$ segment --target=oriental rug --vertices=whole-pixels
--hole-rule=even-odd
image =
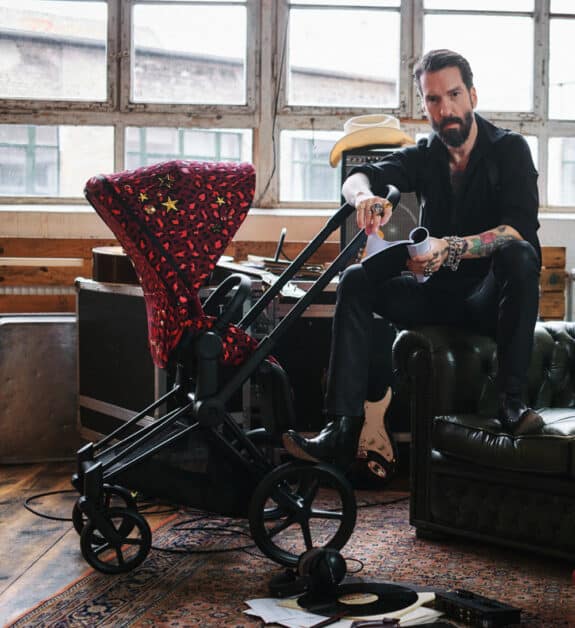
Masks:
[[[265,557],[253,546],[245,521],[217,517],[201,518],[182,511],[154,533],[152,550],[142,565],[127,574],[111,576],[91,572],[53,597],[43,602],[10,625],[19,628],[26,626],[88,627],[101,626],[230,627],[240,628],[263,625],[259,619],[244,614],[245,600],[267,596],[267,582],[282,569]],[[571,579],[571,566],[561,562],[467,541],[434,542],[418,539],[408,521],[409,507],[408,500],[390,492],[357,491],[358,515],[355,531],[342,552],[345,557],[356,559],[347,563],[350,571],[363,563],[363,569],[357,575],[369,580],[411,583],[432,588],[463,588],[523,608],[521,626],[555,628],[575,628],[575,586]],[[239,546],[244,548],[229,552],[212,552]],[[188,554],[183,551],[200,551],[205,553]]]

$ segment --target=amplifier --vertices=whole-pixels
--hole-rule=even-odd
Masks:
[[[385,239],[390,240],[406,239],[413,228],[419,225],[420,209],[415,193],[404,193],[389,222],[383,229]],[[368,163],[378,162],[384,157],[396,151],[398,146],[370,146],[343,152],[341,170],[341,182],[343,183],[353,168]],[[350,242],[358,231],[355,214],[352,214],[341,227],[341,239],[340,243],[342,249]]]
[[[442,611],[450,618],[478,628],[490,628],[519,624],[520,620],[521,609],[506,604],[462,589],[456,591],[436,593],[434,606],[438,610]]]

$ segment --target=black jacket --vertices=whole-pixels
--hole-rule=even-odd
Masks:
[[[432,236],[441,237],[452,235],[464,236],[477,234],[503,224],[513,226],[526,241],[530,242],[541,257],[539,239],[537,174],[527,142],[520,134],[497,127],[475,113],[478,129],[478,135],[464,175],[462,192],[457,200],[453,194],[449,171],[449,153],[435,132],[415,145],[398,150],[377,163],[367,164],[354,169],[351,173],[362,172],[368,176],[373,193],[382,196],[385,184],[393,184],[402,192],[416,192],[421,208],[421,224],[427,228]],[[488,258],[463,260],[457,272],[443,269],[433,275],[433,281],[455,285],[473,285],[489,271],[490,262]]]

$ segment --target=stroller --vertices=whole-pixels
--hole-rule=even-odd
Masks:
[[[284,566],[295,567],[301,554],[314,547],[342,548],[352,534],[357,514],[353,489],[343,473],[331,464],[293,461],[277,465],[269,452],[286,428],[296,425],[287,375],[271,354],[277,341],[339,271],[346,266],[366,240],[361,231],[280,322],[258,343],[247,331],[314,252],[355,210],[345,204],[252,307],[246,308],[251,292],[250,280],[243,274],[231,274],[202,303],[198,295],[248,212],[254,195],[255,173],[251,164],[169,161],[138,169],[89,179],[84,194],[119,241],[134,266],[144,292],[150,350],[155,365],[171,373],[173,385],[167,393],[99,441],[86,444],[77,452],[77,470],[71,482],[80,495],[73,508],[73,525],[80,535],[81,554],[93,568],[105,573],[124,573],[143,563],[151,547],[151,531],[131,492],[145,476],[138,470],[165,451],[178,446],[185,450],[196,438],[206,443],[236,497],[233,513],[247,518],[254,542],[267,557]],[[229,403],[249,378],[258,380],[265,400],[262,427],[244,431],[229,411]],[[172,483],[169,477],[143,487],[147,497],[169,498]],[[217,490],[207,488],[214,498],[211,510],[218,512]],[[326,493],[331,497],[326,508]]]

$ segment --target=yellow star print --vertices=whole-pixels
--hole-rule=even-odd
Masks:
[[[169,195],[166,201],[161,204],[166,207],[166,211],[168,212],[172,210],[176,212],[178,208],[177,208],[176,204],[180,201],[172,199]]]
[[[144,192],[140,192],[139,196],[139,200],[142,202],[143,202],[149,199],[148,195]]]
[[[218,196],[216,200],[216,203],[221,207],[224,203],[225,205],[225,200],[220,196]]]

